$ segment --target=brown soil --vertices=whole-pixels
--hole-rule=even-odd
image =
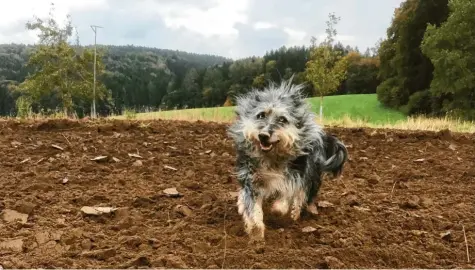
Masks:
[[[250,246],[235,205],[237,185],[234,173],[234,151],[222,124],[158,121],[145,123],[121,122],[88,122],[50,121],[43,123],[0,122],[0,212],[0,265],[4,268],[132,268],[147,267],[185,268],[431,268],[475,267],[467,261],[465,230],[470,257],[475,257],[475,138],[471,135],[458,135],[443,131],[439,133],[360,129],[326,129],[342,139],[348,146],[351,158],[341,179],[325,181],[319,200],[333,203],[333,207],[323,204],[318,217],[303,216],[299,222],[294,223],[285,218],[266,215],[266,244],[263,249]],[[92,216],[81,213],[82,206],[104,206],[118,208],[114,213]],[[167,196],[162,190],[175,187],[181,196]],[[90,161],[101,154],[110,157],[101,161]],[[309,226],[317,229],[310,232],[301,229]],[[64,149],[53,148],[52,143]],[[141,158],[128,155],[137,153]]]

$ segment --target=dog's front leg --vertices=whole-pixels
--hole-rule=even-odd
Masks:
[[[238,212],[242,215],[245,227],[245,231],[251,238],[251,240],[264,240],[264,236],[265,226],[263,220],[263,207],[262,209],[263,198],[258,194],[253,194],[249,188],[245,187],[240,190],[237,203],[238,207]]]
[[[293,203],[291,213],[291,218],[295,221],[299,219],[301,214],[302,208],[306,200],[305,192],[303,190],[298,190],[293,198]]]

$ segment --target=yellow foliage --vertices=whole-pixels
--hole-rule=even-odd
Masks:
[[[225,104],[224,102],[223,107],[228,107],[233,106],[232,102],[229,96],[226,98]]]

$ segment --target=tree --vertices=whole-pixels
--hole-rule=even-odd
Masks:
[[[430,94],[438,98],[443,98],[441,112],[446,114],[451,112],[456,116],[471,120],[475,119],[475,19],[475,2],[472,0],[450,0],[449,4],[450,14],[446,22],[445,22],[438,27],[433,24],[429,24],[426,31],[421,45],[422,51],[431,61],[434,66],[433,79],[430,86]]]
[[[411,106],[419,104],[423,105],[426,103],[416,102],[410,102],[411,96],[418,92],[427,90],[430,86],[432,78],[433,67],[431,62],[422,52],[420,47],[427,24],[439,25],[446,20],[448,13],[448,0],[407,0],[401,4],[400,8],[396,9],[391,24],[387,31],[387,39],[382,42],[379,50],[380,62],[380,77],[381,83],[377,88],[378,99],[386,106],[401,110],[407,113],[424,112],[429,113],[431,109]],[[417,94],[413,99],[421,100],[422,94]]]
[[[49,17],[46,21],[36,17],[34,22],[28,22],[26,26],[30,30],[38,30],[39,44],[37,48],[30,57],[28,61],[28,65],[33,67],[35,72],[26,78],[24,82],[20,84],[19,88],[22,93],[31,97],[34,102],[39,103],[42,98],[54,94],[58,96],[64,113],[69,116],[73,115],[74,101],[89,103],[92,101],[93,67],[93,53],[90,49],[85,49],[80,52],[68,43],[68,39],[72,36],[73,27],[68,14],[66,24],[62,29],[54,19],[52,12],[55,6],[52,6]],[[99,98],[104,98],[107,93],[106,89],[102,83],[98,82],[96,91]],[[97,63],[97,74],[101,75],[104,69],[104,66],[99,56]]]
[[[329,19],[326,23],[327,27],[326,31],[327,35],[325,40],[318,45],[312,48],[310,55],[310,59],[307,63],[306,78],[311,82],[314,87],[315,94],[320,96],[320,120],[323,121],[323,96],[336,91],[345,77],[348,63],[348,58],[341,53],[343,52],[332,49],[332,44],[337,33],[334,27],[340,19],[333,14],[329,14]]]

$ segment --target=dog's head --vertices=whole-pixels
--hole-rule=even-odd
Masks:
[[[291,80],[285,81],[278,85],[272,83],[266,88],[262,90],[258,90],[254,89],[247,94],[237,98],[236,114],[237,118],[235,122],[229,129],[229,133],[234,140],[238,147],[255,156],[278,157],[290,157],[302,154],[305,147],[314,142],[321,141],[321,129],[316,124],[313,116],[301,94],[302,85],[292,85]]]

